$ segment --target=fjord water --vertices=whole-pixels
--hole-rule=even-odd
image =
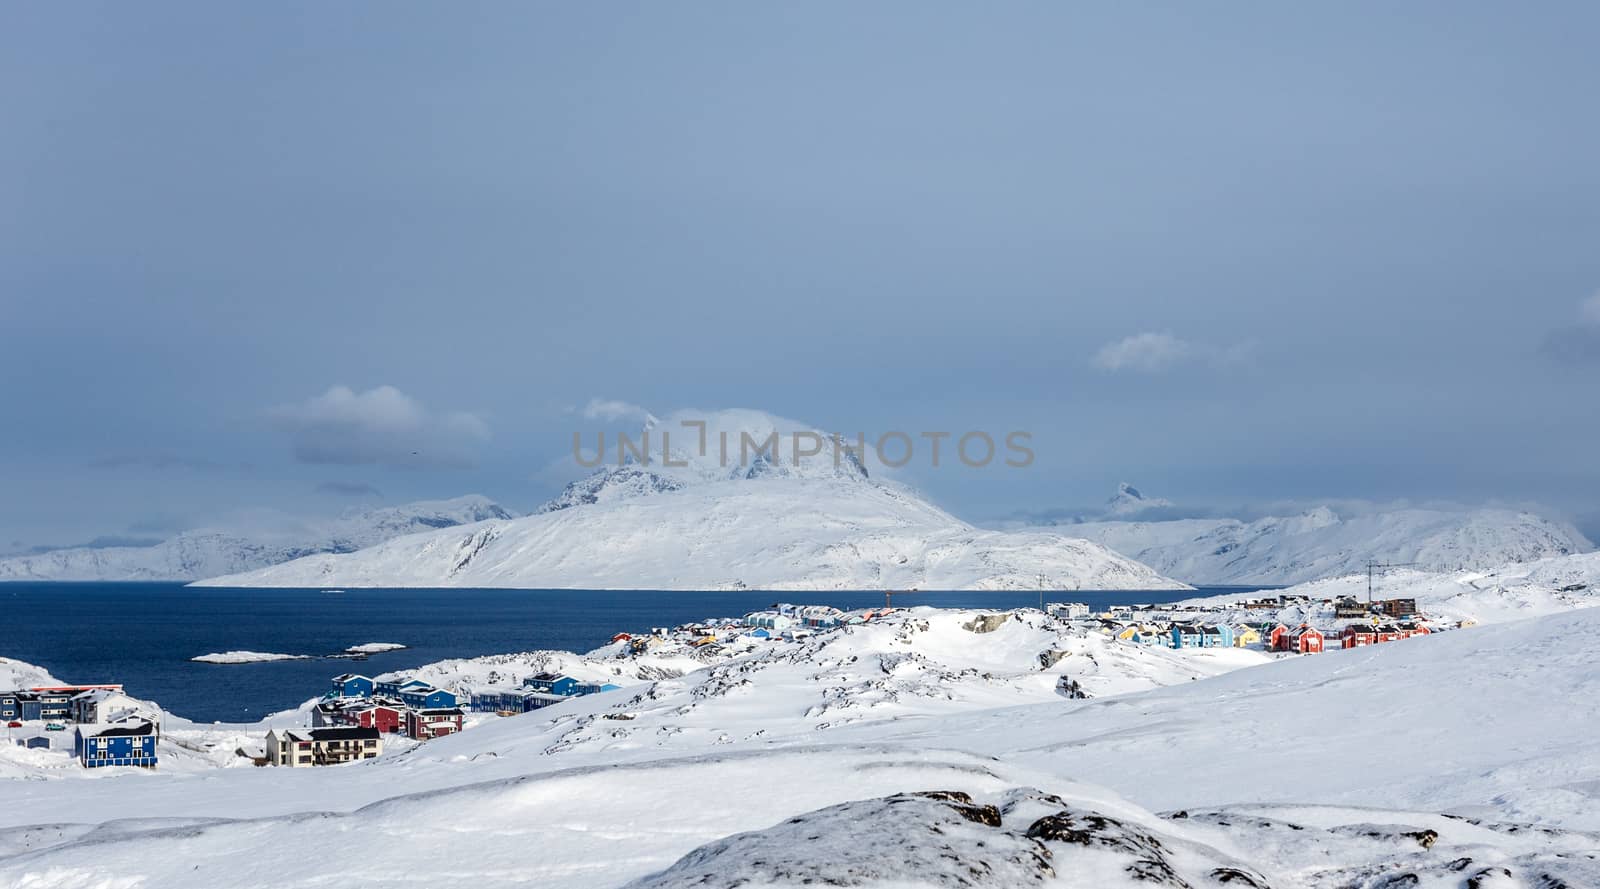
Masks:
[[[171,583],[14,583],[0,585],[0,655],[43,666],[60,680],[76,683],[122,682],[133,696],[156,701],[173,714],[197,721],[253,722],[275,711],[291,708],[327,690],[329,677],[348,670],[373,675],[446,659],[543,649],[583,652],[605,644],[616,632],[635,632],[714,617],[733,617],[783,601],[857,608],[883,605],[883,592],[722,592],[456,589],[351,589],[340,594],[301,589],[194,589]],[[1007,608],[1038,604],[1038,591],[906,593],[895,597],[895,605]],[[1045,591],[1045,601],[1081,601],[1098,608],[1114,604],[1168,602],[1197,595],[1191,591]],[[320,656],[312,659],[224,665],[191,662],[193,656],[234,650]],[[320,658],[367,641],[404,643],[406,650],[375,654],[364,662]],[[1209,588],[1212,594],[1252,588]]]

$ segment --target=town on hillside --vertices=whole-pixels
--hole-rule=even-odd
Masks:
[[[371,676],[350,672],[334,676],[304,712],[306,725],[271,728],[258,743],[241,744],[233,754],[259,766],[296,767],[330,766],[375,759],[401,738],[409,745],[461,732],[482,720],[520,715],[578,698],[618,690],[626,680],[620,667],[607,677],[591,670],[522,672],[507,666],[484,674],[428,679],[405,672]],[[1302,595],[1281,595],[1231,603],[1129,604],[1095,611],[1082,602],[1047,602],[1044,613],[1082,633],[1098,634],[1120,643],[1176,649],[1241,648],[1285,656],[1384,644],[1470,625],[1471,621],[1442,621],[1419,612],[1415,599],[1399,598],[1362,602],[1350,597],[1315,599]],[[161,710],[113,685],[44,686],[0,692],[0,714],[12,743],[29,749],[68,751],[83,769],[115,767],[157,768],[162,735]],[[818,635],[846,631],[904,611],[895,607],[843,610],[829,606],[782,603],[735,618],[720,618],[613,635],[606,645],[580,660],[587,664],[652,657],[683,658],[685,670],[720,662],[768,645],[803,642]],[[969,629],[982,633],[1002,624],[1010,611],[976,617]],[[1057,691],[1068,697],[1085,696],[1076,682],[1063,675]]]

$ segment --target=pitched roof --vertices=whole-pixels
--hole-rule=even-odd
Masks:
[[[78,733],[83,737],[114,736],[140,736],[153,734],[154,728],[152,724],[146,721],[140,720],[107,725],[92,725],[80,724],[77,728]]]
[[[309,730],[309,739],[313,741],[357,740],[376,739],[380,737],[379,729],[363,727],[341,727],[337,728],[321,728]]]

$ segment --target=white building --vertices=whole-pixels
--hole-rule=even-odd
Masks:
[[[776,611],[759,611],[745,615],[743,620],[745,625],[776,631],[782,631],[797,624],[794,618]]]
[[[341,727],[333,728],[273,730],[267,734],[265,748],[267,763],[277,766],[298,767],[330,765],[375,758],[382,752],[382,735],[376,728]]]
[[[1074,602],[1068,603],[1052,603],[1045,605],[1048,613],[1059,618],[1070,620],[1088,619],[1091,613],[1088,604]]]

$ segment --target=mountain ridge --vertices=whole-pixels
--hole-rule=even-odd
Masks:
[[[1114,510],[1127,486],[1124,482],[1107,513],[1100,518],[1002,523],[1001,528],[1055,528],[1096,542],[1187,583],[1206,585],[1289,585],[1363,571],[1367,562],[1405,563],[1424,571],[1477,570],[1593,551],[1594,545],[1572,526],[1528,511],[1489,507],[1456,510],[1407,507],[1347,515],[1325,504],[1291,515],[1269,516],[1252,520],[1220,517],[1139,520],[1137,513],[1119,519]],[[1139,495],[1135,502],[1171,505]]]
[[[151,546],[74,547],[0,559],[0,581],[192,581],[219,574],[250,570],[324,552],[351,552],[399,536],[487,520],[512,518],[514,514],[482,495],[467,495],[446,500],[433,500],[348,512],[338,518],[314,522],[302,531],[256,534],[204,529],[186,531]]]
[[[1042,583],[1052,589],[1183,589],[1183,585],[1094,543],[1042,529],[1012,532],[979,529],[948,514],[904,485],[874,477],[858,454],[847,448],[807,455],[794,435],[830,436],[803,424],[755,411],[735,410],[691,415],[706,428],[703,440],[686,433],[673,448],[663,439],[660,460],[628,454],[578,481],[526,518],[488,523],[470,530],[408,536],[356,554],[314,556],[257,571],[207,579],[202,586],[466,586],[535,588],[703,590],[730,589],[1036,589]],[[776,435],[777,446],[753,459],[727,460],[746,435],[759,442]],[[674,416],[651,422],[643,432],[665,428]]]

